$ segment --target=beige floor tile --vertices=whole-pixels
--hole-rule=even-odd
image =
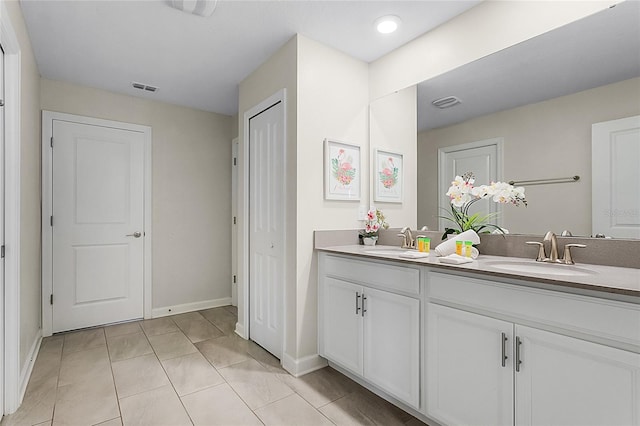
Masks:
[[[147,339],[146,335],[141,331],[136,333],[120,335],[112,337],[107,337],[107,342],[110,358],[112,362],[136,357],[153,353],[153,350]]]
[[[103,328],[98,328],[96,329],[92,329],[69,333],[64,335],[63,355],[74,352],[85,350],[102,346],[106,346],[105,334]]]
[[[227,310],[236,316],[236,319],[238,314],[238,310],[237,306],[228,305],[223,308]]]
[[[140,324],[142,327],[146,335],[149,336],[169,333],[179,331],[178,327],[176,325],[172,319],[168,317],[164,317],[155,319],[142,321]]]
[[[149,336],[149,340],[156,354],[160,360],[169,359],[197,352],[196,348],[184,334],[180,330],[178,332]]]
[[[223,332],[213,325],[197,312],[196,312],[186,314],[178,315],[173,319],[177,325],[189,339],[190,341],[194,343],[223,336]]]
[[[402,425],[412,417],[408,414],[373,394],[363,389],[350,393],[350,394],[318,409],[336,425],[378,425],[385,426]]]
[[[30,382],[27,388],[22,404],[16,412],[10,415],[6,416],[2,419],[2,426],[17,426],[32,425],[44,422],[50,422],[53,417],[55,402],[56,404],[57,384],[57,375],[41,382],[36,386]]]
[[[287,386],[277,378],[276,374],[271,372],[253,359],[252,359],[218,370],[225,379],[252,410],[259,408],[293,393],[292,389]]]
[[[52,424],[52,420],[48,420],[50,421],[43,422],[36,425],[34,426],[51,426]],[[4,423],[3,424],[4,426]]]
[[[423,422],[420,420],[414,417],[410,417],[412,418],[407,422],[406,421],[405,426],[428,426],[428,424]]]
[[[62,347],[60,345],[58,350],[41,351],[37,356],[31,376],[28,383],[27,392],[30,386],[37,386],[42,382],[54,377],[57,379],[60,371]]]
[[[250,357],[247,352],[248,348],[248,342],[237,336],[225,336],[214,339],[212,339],[196,343],[196,346],[205,357],[218,369],[226,367],[230,365],[248,360]]]
[[[182,401],[190,416],[196,426],[202,425],[210,426],[221,425],[230,426],[237,425],[241,426],[262,425],[260,421],[234,391],[227,383],[210,388],[182,397]]]
[[[342,374],[329,367],[321,369],[297,378],[287,373],[278,377],[314,407],[318,408],[338,399],[360,388],[360,386]]]
[[[107,338],[112,337],[141,332],[142,330],[140,326],[140,321],[134,321],[136,322],[131,322],[119,324],[108,326],[104,328],[105,334]]]
[[[255,413],[266,426],[297,425],[303,425],[310,426],[314,425],[333,426],[332,422],[297,394],[294,394],[255,410]]]
[[[42,342],[40,347],[39,354],[51,352],[62,353],[62,349],[64,341],[64,335],[57,335],[55,336],[51,336],[43,338]]]
[[[235,334],[235,328],[237,321],[237,314],[232,313],[225,307],[221,307],[219,308],[214,308],[202,311],[200,311],[203,317],[204,317],[219,329],[226,335],[230,335]]]
[[[170,384],[169,380],[155,355],[151,354],[112,363],[113,373],[115,381],[118,397],[122,398],[161,387]]]
[[[180,400],[170,384],[163,387],[152,390],[131,396],[120,400],[120,407],[122,414],[123,424],[127,426],[141,425],[168,426],[192,425],[192,424]]]
[[[122,426],[122,421],[120,417],[113,419],[100,423],[97,425],[95,426]]]
[[[282,367],[279,359],[274,356],[256,343],[252,341],[247,341],[247,352],[249,356],[256,360],[261,364],[268,369],[281,374],[289,374]]]
[[[59,387],[57,394],[53,423],[55,425],[92,425],[120,416],[113,380],[111,377],[100,377]]]
[[[223,383],[225,381],[216,370],[204,357],[200,352],[162,361],[162,364],[178,395],[181,396]]]
[[[111,376],[111,367],[106,346],[82,351],[74,352],[63,355],[60,368],[59,382],[57,386],[63,386],[78,382],[84,381],[92,377],[101,375]]]

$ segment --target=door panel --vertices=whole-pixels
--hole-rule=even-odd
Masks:
[[[143,317],[143,293],[144,167],[144,138],[142,133],[118,129],[54,120],[53,125],[54,148],[53,153],[53,331],[57,332]],[[138,231],[139,237],[133,236]]]
[[[640,238],[640,170],[638,166],[640,162],[640,116],[627,118],[594,124],[592,128],[592,235],[601,233],[607,236],[622,238]]]
[[[282,354],[284,269],[284,142],[282,104],[278,103],[249,120],[249,258],[249,313],[250,317],[249,332],[250,338],[280,359]]]

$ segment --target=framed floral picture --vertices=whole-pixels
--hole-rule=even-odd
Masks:
[[[403,199],[403,155],[381,150],[376,150],[374,154],[374,201],[394,203],[402,203]]]
[[[324,154],[325,199],[330,200],[360,200],[360,178],[361,174],[360,153],[360,147],[358,146],[336,141],[325,139]]]

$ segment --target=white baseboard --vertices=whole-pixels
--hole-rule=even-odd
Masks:
[[[282,367],[296,378],[320,369],[328,365],[327,360],[326,360],[318,355],[312,355],[296,359],[285,353],[283,353],[282,360]]]
[[[248,337],[245,333],[245,329],[243,325],[238,322],[237,321],[235,329],[235,333],[244,339],[247,339]]]
[[[39,329],[36,334],[34,341],[29,351],[27,358],[24,363],[21,369],[20,379],[19,386],[19,399],[18,397],[19,404],[21,404],[26,391],[27,386],[41,345],[42,339],[42,331],[43,330]]]
[[[190,312],[224,306],[231,305],[231,297],[223,298],[183,304],[152,309],[152,318],[157,318],[177,314]]]

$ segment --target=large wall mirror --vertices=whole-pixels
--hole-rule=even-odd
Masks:
[[[640,2],[621,2],[616,6],[501,51],[419,84],[417,90],[418,135],[417,140],[417,226],[427,225],[431,230],[442,229],[438,219],[442,203],[438,199],[439,154],[491,141],[499,141],[497,179],[505,181],[542,181],[525,185],[528,207],[505,205],[500,211],[501,225],[514,234],[542,234],[549,230],[559,233],[566,229],[576,236],[592,236],[592,124],[640,115]],[[622,194],[629,194],[620,211],[602,209],[602,214],[619,214],[636,223],[640,221],[640,129],[626,139],[625,167],[626,181],[622,183]],[[461,101],[457,105],[441,109],[433,105],[433,100],[456,96]],[[570,178],[563,183],[552,183],[554,179]]]

